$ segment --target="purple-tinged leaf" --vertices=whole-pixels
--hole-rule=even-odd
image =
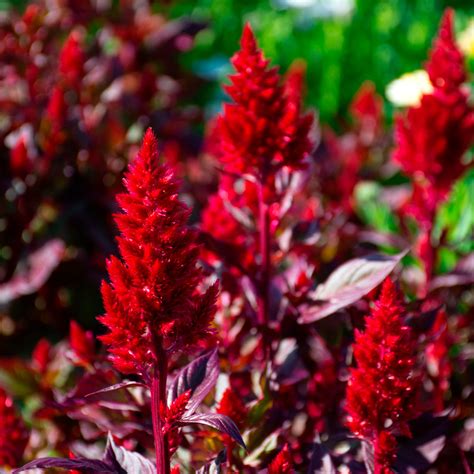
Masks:
[[[325,283],[319,285],[310,296],[314,301],[314,305],[302,307],[300,311],[301,315],[299,321],[301,323],[310,323],[328,316],[356,302],[380,284],[393,270],[407,251],[394,255],[373,254],[353,259],[340,266],[329,276]]]
[[[433,291],[441,288],[445,288],[457,286],[470,285],[474,283],[474,253],[471,253],[462,258],[451,272],[437,276],[430,281],[429,290]]]
[[[138,453],[129,451],[122,447],[116,445],[111,434],[109,433],[104,459],[109,464],[115,466],[119,469],[121,468],[124,474],[156,474],[156,467],[152,462]]]
[[[26,257],[25,261],[20,262],[13,277],[7,282],[0,285],[0,304],[5,304],[21,296],[34,293],[44,285],[53,271],[59,264],[64,254],[65,246],[63,241],[59,239],[53,239],[44,244],[43,246]]]
[[[217,349],[216,349],[196,359],[179,371],[174,379],[168,388],[167,395],[167,399],[168,407],[180,395],[189,390],[191,391],[191,397],[187,405],[185,416],[193,414],[202,401],[215,385],[219,374],[219,367]]]
[[[370,230],[364,230],[358,233],[358,238],[360,242],[366,242],[374,244],[380,246],[388,246],[393,247],[397,249],[406,248],[409,244],[408,240],[400,235]]]
[[[240,445],[245,448],[246,448],[245,444],[235,423],[227,416],[215,413],[208,413],[206,414],[195,414],[184,417],[179,424],[182,425],[199,424],[211,427],[222,433],[226,434],[236,441]]]
[[[104,461],[81,458],[72,459],[62,458],[47,457],[32,461],[19,468],[14,470],[12,474],[23,472],[32,469],[44,469],[57,468],[69,470],[74,470],[86,473],[97,473],[120,474],[127,474],[125,471],[116,469]]]
[[[314,445],[313,451],[311,456],[310,465],[308,470],[308,474],[336,474],[336,469],[333,463],[329,452],[321,442],[318,438]]]
[[[362,440],[362,455],[364,463],[366,468],[367,474],[373,474],[375,473],[374,466],[374,452],[373,445],[369,442],[364,440],[363,442]]]
[[[439,454],[446,444],[446,440],[452,429],[452,423],[447,412],[445,412],[439,416],[434,416],[430,414],[424,414],[409,424],[412,434],[412,438],[400,440],[397,458],[394,466],[398,472],[414,473],[421,472],[425,472],[436,460]]]
[[[432,328],[436,320],[439,310],[442,308],[442,304],[435,307],[426,311],[416,311],[409,314],[406,320],[407,325],[411,327],[417,334],[427,334]]]
[[[103,393],[111,392],[119,390],[126,388],[139,386],[141,387],[145,387],[146,389],[146,385],[140,382],[132,381],[124,381],[119,383],[118,383],[90,393],[85,395],[86,398],[89,397]]]

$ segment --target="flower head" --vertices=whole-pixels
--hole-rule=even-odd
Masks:
[[[414,185],[428,188],[436,201],[443,199],[452,184],[466,168],[461,159],[474,140],[474,112],[468,101],[467,95],[461,86],[466,78],[464,59],[454,40],[452,24],[453,20],[453,11],[447,10],[444,16],[426,68],[433,87],[432,92],[422,95],[419,104],[409,108],[406,114],[398,117],[396,121],[395,134],[396,148],[392,158],[398,162],[404,172],[415,181]]]
[[[146,134],[137,157],[130,166],[124,181],[127,192],[119,195],[117,200],[123,212],[114,216],[121,235],[117,239],[121,258],[112,257],[107,264],[111,282],[103,284],[102,291],[106,314],[99,319],[111,331],[100,339],[108,345],[112,360],[117,368],[125,373],[133,371],[142,372],[155,363],[159,350],[179,350],[199,343],[210,334],[217,289],[215,284],[205,291],[201,290],[204,276],[197,264],[199,250],[195,241],[195,233],[186,226],[189,211],[178,195],[179,185],[172,172],[167,166],[159,164],[157,142],[150,128]]]
[[[454,11],[448,8],[444,14],[440,24],[438,35],[435,41],[428,61],[426,65],[426,69],[433,85],[437,88],[449,90],[457,90],[467,78],[463,55],[456,42],[453,30]]]
[[[352,369],[347,391],[347,399],[348,425],[352,432],[358,436],[369,440],[373,443],[376,463],[379,467],[379,473],[386,472],[393,461],[394,448],[387,448],[395,442],[393,436],[397,434],[409,434],[408,422],[416,415],[415,399],[417,380],[415,373],[416,355],[410,328],[403,323],[404,309],[400,294],[391,280],[387,279],[383,285],[379,299],[375,302],[370,315],[366,317],[366,328],[364,332],[357,332],[354,347],[354,355],[358,368]]]
[[[301,167],[301,161],[311,148],[308,135],[312,122],[312,115],[301,116],[300,111],[301,96],[297,81],[290,78],[286,87],[281,83],[277,68],[269,66],[269,62],[258,47],[251,27],[247,24],[244,29],[241,41],[241,50],[233,56],[232,63],[237,73],[230,77],[232,84],[225,88],[234,103],[224,105],[224,111],[217,124],[221,143],[222,161],[235,170],[249,172],[258,171],[267,173],[271,170],[285,165],[293,167]]]
[[[74,31],[70,33],[63,46],[59,56],[59,70],[63,77],[71,86],[76,87],[78,86],[83,74],[84,54],[81,44],[81,38],[78,31]]]

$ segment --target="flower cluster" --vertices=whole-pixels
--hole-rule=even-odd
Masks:
[[[370,315],[366,317],[366,328],[364,332],[356,332],[354,348],[354,356],[358,367],[352,370],[347,389],[347,398],[348,426],[357,436],[372,441],[374,448],[375,470],[377,474],[390,473],[396,452],[395,434],[410,435],[408,422],[417,415],[416,394],[418,382],[415,372],[416,366],[416,347],[409,327],[404,324],[403,318],[405,314],[400,294],[392,281],[388,278],[383,284],[379,298],[375,302]]]
[[[193,345],[197,345],[210,334],[217,288],[215,284],[205,291],[199,289],[203,282],[203,271],[197,267],[198,248],[195,242],[195,233],[186,226],[190,212],[178,196],[178,184],[171,169],[159,163],[158,145],[150,128],[145,136],[140,150],[125,177],[126,193],[118,195],[117,199],[123,211],[114,217],[120,232],[118,243],[122,259],[112,257],[107,265],[112,283],[104,283],[102,289],[106,314],[99,319],[111,331],[100,338],[109,348],[114,365],[122,372],[146,374],[165,350],[176,352]]]

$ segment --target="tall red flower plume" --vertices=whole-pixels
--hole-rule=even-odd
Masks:
[[[59,70],[63,77],[71,86],[76,87],[78,86],[83,74],[84,54],[81,44],[81,37],[78,31],[72,31],[66,40],[61,50],[59,57]]]
[[[426,66],[430,79],[434,87],[444,89],[457,89],[466,81],[467,77],[463,55],[457,46],[453,30],[454,11],[448,7],[445,12],[441,21],[437,38],[435,40],[433,48]]]
[[[464,170],[465,166],[460,160],[474,140],[474,111],[468,102],[468,94],[460,87],[466,79],[464,59],[454,40],[453,31],[453,12],[448,9],[443,17],[437,39],[436,39],[426,67],[435,91],[422,97],[420,105],[409,108],[405,116],[397,117],[395,133],[396,147],[393,157],[400,165],[405,173],[416,181],[419,186],[432,186],[438,200],[443,198],[453,182]]]
[[[4,390],[0,388],[0,467],[16,467],[20,465],[22,461],[24,451],[28,442],[29,434],[21,419],[17,415],[12,399],[6,394]]]
[[[412,216],[419,222],[420,234],[416,248],[423,263],[427,282],[432,275],[435,259],[435,253],[430,242],[432,226],[438,206],[447,196],[454,182],[463,173],[467,165],[461,160],[474,141],[474,110],[470,105],[468,95],[461,84],[467,79],[463,55],[456,45],[453,32],[453,11],[448,9],[445,13],[426,68],[433,86],[433,91],[422,96],[420,104],[409,108],[405,114],[397,117],[395,124],[395,137],[396,147],[393,154],[393,160],[398,163],[405,174],[411,179],[413,188],[412,198],[405,208],[405,213]]]
[[[370,315],[366,317],[366,328],[364,332],[356,332],[356,340],[354,346],[354,356],[358,367],[352,370],[347,389],[347,398],[348,426],[355,435],[371,441],[374,448],[375,468],[376,474],[391,472],[390,467],[394,460],[396,448],[395,434],[409,435],[408,422],[416,416],[415,404],[417,381],[415,374],[416,355],[410,328],[403,323],[404,309],[400,294],[391,280],[387,279],[383,285],[379,299],[375,302]]]
[[[117,200],[123,212],[114,216],[120,232],[118,241],[121,259],[114,257],[107,263],[111,282],[103,284],[102,291],[106,314],[99,319],[110,330],[101,339],[108,346],[114,365],[124,373],[137,371],[143,373],[157,362],[158,353],[168,350],[177,351],[199,343],[210,334],[217,289],[215,284],[206,291],[201,291],[203,280],[202,270],[197,267],[199,249],[195,241],[195,233],[186,226],[189,210],[178,198],[179,184],[168,166],[158,164],[157,142],[150,128],[146,133],[137,157],[130,166],[124,181],[127,192],[119,195]]]
[[[264,173],[285,165],[295,167],[301,166],[301,162],[310,148],[308,135],[312,122],[312,115],[300,116],[300,94],[296,93],[292,83],[287,87],[281,84],[277,68],[269,66],[269,62],[258,47],[251,27],[247,24],[244,29],[241,41],[241,50],[233,56],[232,63],[237,73],[229,77],[232,84],[225,88],[234,103],[224,105],[224,111],[217,124],[221,142],[222,159],[231,169],[248,172],[257,170]]]

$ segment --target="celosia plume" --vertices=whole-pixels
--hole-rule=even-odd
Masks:
[[[59,71],[70,86],[74,87],[78,87],[80,81],[83,73],[84,53],[81,44],[81,34],[77,31],[73,31],[69,35],[64,44],[59,56]]]
[[[224,114],[219,118],[218,127],[221,143],[221,159],[231,169],[248,172],[257,172],[267,174],[273,169],[283,166],[300,167],[302,160],[310,148],[308,133],[312,123],[312,115],[300,116],[300,96],[290,80],[290,87],[286,88],[282,85],[276,67],[270,67],[269,62],[258,47],[251,27],[247,24],[244,29],[241,41],[241,50],[233,56],[232,63],[237,73],[229,77],[232,84],[225,88],[234,102],[224,106]]]
[[[436,88],[448,90],[456,90],[467,80],[464,57],[457,44],[453,29],[454,15],[454,11],[448,8],[445,12],[441,21],[437,37],[434,42],[433,48],[430,54],[430,57],[426,65],[426,69],[433,85]]]
[[[217,287],[212,285],[207,291],[200,291],[203,280],[202,270],[197,266],[198,248],[195,242],[195,233],[186,226],[189,211],[178,195],[179,185],[171,170],[158,162],[158,152],[156,139],[149,128],[137,157],[130,166],[124,181],[127,192],[116,197],[123,211],[114,217],[120,232],[118,241],[121,258],[112,257],[108,264],[111,283],[103,283],[102,291],[106,313],[100,320],[111,331],[100,339],[108,346],[114,365],[124,373],[135,372],[143,373],[157,362],[158,352],[165,350],[178,351],[199,343],[210,335]]]
[[[244,428],[246,423],[248,414],[248,410],[242,400],[232,388],[227,388],[223,394],[216,411],[219,413],[226,415],[234,421],[239,429]]]
[[[466,72],[463,55],[456,44],[453,32],[453,12],[449,8],[445,13],[426,68],[433,86],[432,92],[423,95],[419,105],[410,107],[406,113],[397,117],[395,125],[395,135],[396,147],[393,154],[393,158],[412,182],[413,190],[412,197],[405,209],[406,213],[415,217],[420,226],[420,234],[417,246],[418,254],[423,263],[427,280],[432,276],[435,258],[434,251],[430,242],[432,226],[438,206],[446,197],[456,179],[460,177],[467,165],[463,162],[462,158],[474,141],[474,110],[470,104],[468,94],[462,85],[466,78]]]
[[[379,299],[375,302],[370,315],[365,318],[366,328],[364,332],[357,331],[354,346],[354,357],[358,367],[352,370],[347,389],[347,398],[348,426],[356,436],[370,441],[374,446],[375,468],[376,474],[391,472],[390,468],[394,460],[396,448],[395,435],[400,434],[406,435],[410,433],[408,422],[416,416],[416,389],[418,382],[415,372],[416,359],[415,346],[410,328],[404,324],[403,319],[405,312],[400,293],[391,280],[387,279],[383,285]]]
[[[29,434],[21,419],[17,415],[12,399],[6,394],[4,390],[0,388],[0,467],[17,467],[22,461],[24,451],[28,442]]]

